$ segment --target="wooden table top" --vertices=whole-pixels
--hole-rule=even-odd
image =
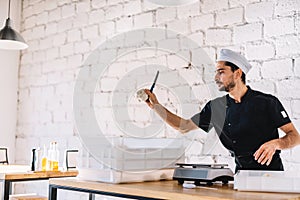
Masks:
[[[74,178],[69,179],[50,179],[50,184],[55,185],[71,187],[108,192],[123,194],[140,196],[154,198],[170,199],[183,200],[193,200],[206,199],[211,200],[224,199],[238,199],[236,200],[246,199],[257,200],[262,199],[266,200],[293,199],[300,199],[300,194],[284,193],[251,192],[245,192],[237,191],[233,189],[233,184],[224,185],[220,184],[215,184],[212,186],[199,186],[194,189],[188,189],[184,188],[175,181],[165,181],[147,182],[137,183],[115,184],[97,182],[85,181]]]
[[[45,179],[50,178],[69,177],[75,177],[78,175],[78,171],[76,170],[72,170],[68,171],[42,171],[34,172],[30,171],[26,172],[10,172],[6,173],[0,172],[0,180],[13,180],[32,179]]]

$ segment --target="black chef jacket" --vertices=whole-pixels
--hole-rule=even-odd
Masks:
[[[237,166],[236,170],[243,169],[250,169],[283,170],[282,163],[279,154],[277,150],[269,166],[259,164],[254,159],[253,153],[264,143],[273,139],[279,139],[278,128],[292,121],[278,99],[274,96],[253,90],[248,85],[248,89],[246,93],[242,98],[240,103],[236,103],[228,94],[222,97],[217,98],[208,102],[202,110],[191,118],[194,123],[200,128],[207,132],[213,127],[214,127],[222,143],[235,157],[235,161]]]

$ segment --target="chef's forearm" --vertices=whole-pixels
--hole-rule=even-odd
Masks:
[[[300,136],[297,130],[293,124],[294,123],[290,122],[280,127],[281,130],[286,134],[284,137],[277,139],[276,140],[276,149],[282,150],[284,149],[291,148],[295,146],[300,144]]]
[[[172,127],[181,132],[181,133],[185,133],[189,131],[197,128],[195,124],[190,120],[187,120],[180,117],[174,114],[168,110],[160,104],[155,104],[153,109],[154,109],[157,114],[167,123]]]
[[[281,138],[278,139],[278,149],[282,150],[285,149],[291,148],[295,146],[300,144],[300,137],[299,133],[295,130],[290,130],[292,131],[287,132],[285,136]]]

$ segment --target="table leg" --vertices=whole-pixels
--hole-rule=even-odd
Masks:
[[[6,200],[9,200],[9,195],[11,194],[11,190],[12,182],[8,181],[5,180],[4,183],[4,193],[3,197],[5,197],[2,199]]]
[[[95,200],[95,194],[91,193],[89,193],[89,200]]]
[[[48,200],[57,200],[57,188],[51,185],[49,185],[49,195]]]

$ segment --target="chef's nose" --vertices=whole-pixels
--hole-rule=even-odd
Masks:
[[[214,79],[216,81],[220,80],[219,79],[219,77],[218,73],[216,73]]]

